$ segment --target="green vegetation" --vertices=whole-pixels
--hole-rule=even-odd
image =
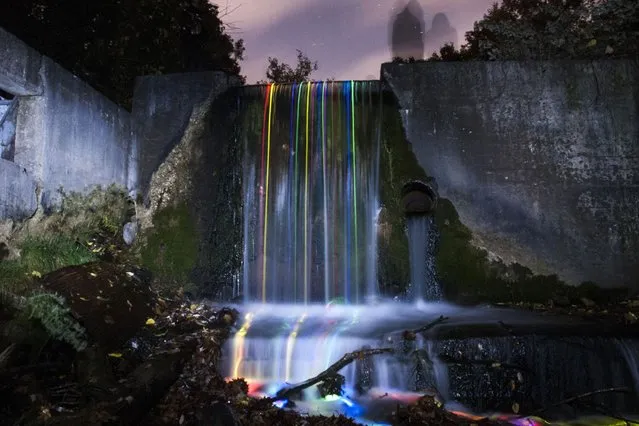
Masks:
[[[609,0],[605,1],[585,0],[548,0],[544,1],[504,0],[493,5],[480,21],[475,22],[473,29],[466,33],[466,43],[458,50],[449,44],[442,47],[439,54],[434,54],[431,60],[455,61],[460,60],[503,60],[626,57],[639,53],[639,33],[633,29],[639,25],[639,3],[625,0]]]
[[[91,250],[74,239],[65,235],[56,234],[41,237],[29,236],[19,244],[20,254],[19,259],[0,261],[0,280],[3,289],[9,289],[14,292],[22,293],[21,289],[28,288],[28,284],[31,279],[66,266],[82,264],[97,260],[97,256]]]
[[[207,0],[147,0],[116,2],[109,0],[94,0],[88,3],[82,0],[6,0],[0,18],[0,25],[40,52],[50,57],[67,69],[121,105],[130,107],[135,80],[137,76],[208,70],[222,70],[234,75],[239,75],[244,49],[243,41],[232,39],[221,19],[226,12]]]
[[[8,242],[20,255],[0,262],[0,286],[3,290],[22,294],[29,291],[32,279],[66,266],[75,265],[96,261],[105,251],[97,247],[93,240],[117,240],[123,225],[133,213],[130,201],[123,190],[115,186],[104,189],[98,187],[85,195],[59,191],[62,198],[61,206],[49,216],[40,213],[25,223],[19,225]]]
[[[189,208],[185,203],[180,205],[167,207],[157,212],[153,218],[153,227],[148,230],[139,247],[142,264],[154,273],[156,284],[166,288],[187,285],[190,274],[196,263],[199,243],[195,221]]]
[[[18,317],[24,320],[37,320],[44,328],[50,337],[68,343],[78,351],[85,349],[87,345],[86,335],[86,331],[72,316],[71,311],[66,305],[65,300],[61,296],[49,293],[36,293],[24,299],[20,307],[21,315]]]

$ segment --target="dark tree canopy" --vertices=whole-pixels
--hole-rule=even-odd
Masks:
[[[258,82],[259,83],[264,83],[268,82],[273,83],[290,83],[308,81],[312,73],[318,70],[318,64],[316,61],[312,61],[305,53],[298,49],[297,52],[297,63],[295,69],[283,62],[281,62],[276,58],[268,57],[268,64],[266,72],[266,76],[267,80]]]
[[[239,75],[244,46],[242,40],[233,40],[220,19],[218,7],[205,0],[2,0],[0,10],[0,25],[42,53],[50,57],[120,104],[128,106],[132,96],[135,77],[142,75],[209,70],[220,70]]]
[[[479,22],[475,22],[473,30],[466,33],[466,43],[458,50],[449,44],[443,47],[439,54],[433,55],[432,60],[462,60],[469,59],[492,60],[509,60],[532,59],[615,57],[635,55],[639,54],[639,2],[635,0],[502,0],[500,4],[494,4]]]

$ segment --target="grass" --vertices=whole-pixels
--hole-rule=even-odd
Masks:
[[[67,235],[53,235],[36,237],[28,236],[19,246],[21,254],[18,259],[0,262],[0,287],[4,290],[21,294],[28,288],[31,277],[45,274],[66,266],[82,264],[97,260],[97,256],[87,247],[83,246]]]

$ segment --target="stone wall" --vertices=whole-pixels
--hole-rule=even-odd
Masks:
[[[420,163],[438,182],[441,195],[453,201],[463,222],[473,230],[477,243],[507,261],[517,261],[540,273],[555,273],[572,284],[590,280],[606,286],[635,285],[639,282],[639,64],[636,59],[603,61],[507,62],[481,62],[386,64],[382,65],[382,77],[398,98],[408,139]]]
[[[6,182],[21,181],[24,173],[41,188],[39,202],[48,208],[59,201],[58,188],[67,191],[83,191],[96,185],[117,184],[123,186],[127,185],[131,133],[129,113],[45,56],[41,55],[10,34],[0,28],[0,88],[18,97],[13,161],[17,167],[9,167],[6,161],[0,164]],[[2,187],[0,191],[0,205],[11,204],[8,194],[14,189]],[[31,199],[37,195],[33,193],[11,199],[16,201],[30,199],[26,206],[32,207]],[[15,208],[0,211],[26,211],[23,207]]]

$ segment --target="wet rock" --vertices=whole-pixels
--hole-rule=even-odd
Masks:
[[[132,245],[137,235],[138,229],[138,223],[136,222],[129,222],[124,225],[123,230],[123,234],[122,234],[124,241],[127,245]]]
[[[90,339],[106,349],[119,347],[134,336],[152,314],[155,298],[144,275],[137,273],[139,269],[103,262],[93,262],[88,264],[66,267],[48,274],[42,277],[42,284],[45,289],[61,295],[66,301],[75,317],[85,328]]]
[[[345,383],[345,377],[339,374],[333,374],[328,377],[318,385],[318,389],[320,394],[323,398],[330,395],[343,395],[343,387]]]

